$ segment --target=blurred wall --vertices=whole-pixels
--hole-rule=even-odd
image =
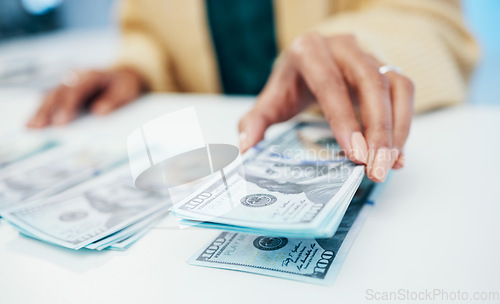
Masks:
[[[480,41],[485,52],[496,51],[500,51],[500,23],[499,19],[500,15],[500,0],[462,0],[463,9],[468,23],[471,30]]]
[[[55,30],[76,29],[108,28],[116,26],[115,9],[116,0],[0,0],[0,40],[16,37],[33,35]]]
[[[2,30],[2,21],[4,24],[3,29],[7,24],[12,28],[17,27],[16,35],[30,34],[30,31],[24,31],[20,28],[27,23],[15,24],[30,16],[27,11],[35,9],[41,10],[38,15],[31,15],[34,22],[42,30],[65,29],[100,28],[116,26],[116,17],[115,8],[117,0],[0,0],[0,33]],[[485,50],[500,50],[500,22],[498,22],[498,16],[500,16],[500,0],[462,0],[465,15],[471,29],[480,40]],[[49,23],[46,27],[42,23]],[[44,6],[48,8],[44,11]],[[51,11],[50,7],[54,7]]]
[[[470,29],[478,40],[481,45],[481,60],[478,65],[471,80],[469,92],[468,102],[475,104],[500,104],[500,23],[499,19],[500,13],[500,0],[462,0],[463,9]]]
[[[115,0],[64,0],[58,8],[59,23],[61,27],[66,29],[81,28],[96,28],[111,27],[116,25]]]

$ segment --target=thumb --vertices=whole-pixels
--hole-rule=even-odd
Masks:
[[[270,77],[263,90],[258,97],[255,105],[252,110],[245,115],[240,121],[239,125],[240,137],[240,149],[242,153],[246,152],[250,147],[254,146],[263,139],[266,129],[273,124],[285,121],[291,118],[304,108],[307,102],[299,101],[297,94],[299,90],[297,86],[297,74],[293,71],[291,66],[285,66],[281,65],[273,70]]]
[[[247,152],[246,151],[255,145],[263,139],[266,129],[273,123],[261,112],[255,109],[253,109],[244,116],[240,121],[239,125],[240,139],[240,144],[239,142],[241,153]]]

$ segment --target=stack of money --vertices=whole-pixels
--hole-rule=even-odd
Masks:
[[[183,224],[238,232],[297,238],[328,238],[334,235],[364,175],[364,168],[349,161],[333,137],[327,123],[301,123],[273,139],[262,143],[248,152],[240,163],[235,162],[225,170],[225,180],[217,175],[213,180],[195,190],[191,195],[174,205],[170,211],[181,220]]]
[[[24,203],[38,198],[47,197],[51,195],[65,190],[109,169],[123,161],[116,157],[115,153],[108,153],[100,149],[95,149],[83,148],[75,146],[63,146],[59,145],[21,161],[15,163],[0,170],[0,215],[7,209],[14,206],[18,206]]]
[[[374,184],[364,177],[364,168],[349,161],[335,140],[326,123],[300,123],[275,138],[262,142],[224,169],[222,174],[212,174],[204,184],[197,183],[195,188],[185,187],[180,196],[174,196],[168,187],[147,191],[137,189],[134,185],[129,166],[121,157],[87,149],[56,147],[0,169],[0,215],[25,236],[72,249],[123,250],[135,243],[170,212],[184,225],[224,230],[191,258],[189,264],[236,270],[322,284],[332,282],[362,222],[371,206]]]
[[[107,249],[121,250],[127,248],[144,234],[149,226],[167,213],[169,205],[166,196],[160,193],[142,191],[137,189],[133,186],[128,167],[123,167],[107,173],[54,196],[32,201],[19,207],[11,208],[2,214],[5,219],[19,230],[24,235],[53,244],[73,249],[85,248],[98,250]]]
[[[148,192],[135,189],[126,159],[123,155],[112,152],[108,149],[95,149],[55,144],[51,141],[50,146],[40,141],[38,145],[22,146],[35,151],[24,151],[28,156],[17,162],[12,162],[0,170],[0,216],[26,236],[49,243],[73,249],[85,248],[98,250],[107,249],[122,250],[127,248],[147,232],[149,227],[167,213],[169,204],[168,193]],[[2,159],[10,161],[22,153],[16,149],[17,153],[6,153]]]
[[[347,159],[325,123],[301,123],[275,138],[261,143],[245,155],[241,163],[229,167],[223,177],[216,177],[184,199],[175,203],[171,210],[184,224],[224,230],[191,258],[188,262],[193,265],[226,269],[253,273],[318,284],[330,284],[336,276],[351,245],[372,205],[375,184],[363,176],[363,167],[355,165]]]

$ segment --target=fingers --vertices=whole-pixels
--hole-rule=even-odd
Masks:
[[[91,107],[91,112],[100,115],[104,115],[109,113],[116,109],[129,103],[138,96],[141,94],[141,86],[137,84],[137,76],[125,71],[115,74],[109,83],[105,90],[94,102]]]
[[[138,97],[145,87],[141,77],[139,74],[131,70],[122,69],[112,72],[91,71],[79,75],[77,80],[74,85],[70,87],[63,85],[48,94],[38,111],[27,124],[28,127],[37,128],[42,128],[51,124],[58,125],[64,125],[73,120],[84,103],[94,96],[98,97],[92,101],[91,111],[97,114],[106,114],[117,108],[126,104]]]
[[[348,89],[341,71],[334,60],[330,46],[327,40],[319,35],[313,34],[308,34],[295,41],[291,48],[293,61],[296,65],[297,69],[321,107],[340,146],[353,161],[363,164],[367,164],[367,147],[365,139],[361,132],[361,127],[357,121],[354,109],[350,98]]]
[[[245,152],[251,147],[255,145],[264,138],[265,130],[271,125],[285,120],[292,117],[293,115],[281,110],[285,108],[285,107],[280,106],[285,98],[275,91],[275,87],[278,87],[280,81],[272,80],[266,89],[258,96],[257,101],[253,109],[243,116],[239,123],[240,141],[240,149],[243,154]],[[274,100],[274,104],[269,101]]]
[[[32,128],[41,128],[45,127],[51,123],[51,118],[56,104],[62,94],[62,90],[60,87],[49,92],[46,96],[41,105],[33,117],[27,122],[27,127]]]
[[[369,148],[369,158],[366,171],[369,178],[377,182],[384,182],[392,165],[391,155],[392,149],[392,113],[389,87],[389,83],[386,77],[380,74],[376,66],[365,66],[362,70],[359,81],[360,88],[358,92],[360,99],[361,115]]]
[[[108,77],[105,73],[96,71],[91,71],[80,75],[74,86],[69,87],[64,85],[59,86],[57,89],[48,94],[42,105],[32,119],[28,122],[27,127],[42,128],[51,124],[58,125],[64,125],[73,120],[76,116],[78,111],[87,98],[101,90],[106,84]]]
[[[261,112],[255,111],[249,111],[240,121],[239,125],[240,139],[239,137],[240,145],[240,149],[241,153],[243,153],[263,139],[266,129],[272,124]]]
[[[290,63],[287,60],[280,62],[273,71],[265,87],[258,97],[255,106],[241,119],[239,124],[240,140],[240,149],[243,153],[263,139],[266,130],[270,125],[287,120],[291,118],[305,108],[312,100],[306,96],[298,96],[302,85],[297,76]]]
[[[411,80],[406,77],[395,72],[388,72],[386,75],[390,82],[391,88],[391,96],[393,116],[393,146],[397,151],[398,156],[394,160],[393,169],[401,169],[404,165],[404,155],[402,151],[409,134],[413,113],[414,90],[414,86]]]
[[[359,100],[364,131],[369,150],[366,171],[368,177],[374,181],[379,182],[383,182],[386,178],[389,170],[392,166],[394,156],[392,150],[393,139],[392,136],[392,112],[390,88],[389,80],[379,72],[377,63],[375,62],[360,49],[352,37],[347,36],[338,38],[333,42],[332,47],[338,49],[336,56],[337,61],[350,86],[355,89]]]
[[[54,114],[53,121],[54,125],[64,125],[75,119],[82,105],[88,98],[97,93],[107,86],[110,79],[109,75],[107,73],[98,71],[91,71],[81,75],[78,82],[74,87],[70,87],[65,90],[64,94],[59,106]]]

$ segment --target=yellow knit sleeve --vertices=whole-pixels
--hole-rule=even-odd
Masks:
[[[401,67],[404,73],[414,81],[416,89],[415,96],[415,112],[420,112],[460,103],[466,98],[468,80],[478,57],[478,48],[473,38],[466,30],[461,13],[459,0],[373,0],[354,10],[340,13],[322,23],[315,29],[326,35],[341,34],[354,34],[362,47],[383,62]]]
[[[159,39],[155,36],[155,32],[147,21],[147,15],[139,0],[125,0],[121,2],[120,11],[120,21],[122,33],[122,40],[118,58],[113,68],[127,68],[132,69],[142,75],[150,91],[175,91],[175,84],[172,75],[167,51],[162,47]]]

